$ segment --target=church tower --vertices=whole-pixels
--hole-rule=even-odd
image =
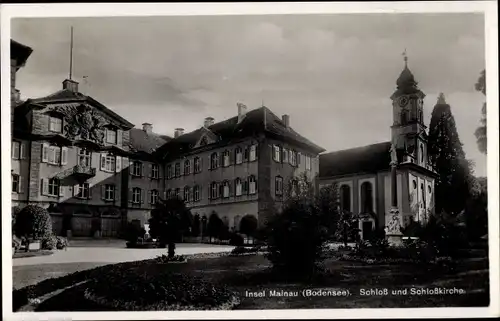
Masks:
[[[427,141],[426,126],[424,125],[423,110],[423,100],[425,95],[418,87],[414,77],[408,66],[408,58],[405,51],[404,56],[404,68],[397,80],[397,88],[391,97],[393,108],[393,124],[391,127],[392,141],[398,151],[399,163],[413,163],[425,167],[427,166]]]

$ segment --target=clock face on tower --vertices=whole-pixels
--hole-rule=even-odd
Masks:
[[[403,107],[407,105],[409,100],[408,97],[404,96],[403,96],[399,98],[399,104],[402,108]]]

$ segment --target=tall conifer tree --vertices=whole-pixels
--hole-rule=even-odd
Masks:
[[[486,101],[483,105],[481,112],[481,125],[476,129],[475,134],[477,141],[478,147],[481,152],[485,154],[487,153],[487,130],[486,107]],[[475,86],[475,90],[482,92],[482,94],[486,96],[486,81],[485,70],[483,70]]]
[[[435,186],[435,209],[437,214],[443,211],[452,214],[457,214],[464,209],[472,186],[472,178],[470,163],[465,157],[465,153],[457,131],[455,120],[452,114],[450,105],[446,103],[444,95],[441,93],[435,106],[432,113],[429,132],[428,149],[430,160],[435,167],[438,174]]]

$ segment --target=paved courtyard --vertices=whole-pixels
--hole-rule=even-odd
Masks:
[[[163,254],[167,254],[167,249],[126,249],[124,240],[72,240],[67,250],[55,251],[53,255],[12,259],[13,271],[13,287],[18,288],[37,283],[45,279],[60,276],[81,270],[93,268],[102,265],[132,261],[150,259]],[[182,255],[204,253],[214,253],[231,251],[234,247],[232,246],[201,244],[183,244],[176,244],[176,254]]]

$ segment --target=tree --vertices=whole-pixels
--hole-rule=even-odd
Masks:
[[[199,214],[195,214],[193,218],[193,222],[191,231],[191,235],[195,237],[199,236],[200,234],[200,225],[201,223],[200,216]]]
[[[185,205],[183,200],[176,198],[164,200],[159,200],[155,207],[151,212],[151,217],[149,220],[150,228],[149,232],[152,237],[158,239],[161,247],[168,245],[168,256],[172,258],[175,254],[175,243],[186,230],[189,230],[190,224],[187,223],[191,220],[185,217],[190,217],[190,210]]]
[[[435,186],[435,211],[439,213],[444,210],[448,213],[455,215],[465,208],[467,198],[469,197],[473,179],[471,171],[471,163],[466,159],[462,144],[459,138],[454,118],[451,111],[451,107],[446,102],[443,94],[440,94],[432,113],[429,132],[428,143],[428,148],[429,160],[435,167],[438,174]]]
[[[281,213],[276,212],[270,219],[266,226],[267,240],[269,252],[267,257],[272,263],[275,270],[281,275],[292,279],[312,276],[317,269],[318,263],[322,261],[328,238],[328,229],[326,216],[331,215],[330,206],[324,206],[334,200],[327,201],[319,196],[314,196],[314,186],[306,177],[302,177],[297,180],[292,180],[290,189],[295,189],[285,201]],[[332,195],[325,192],[321,196]]]
[[[488,233],[488,202],[487,181],[487,177],[479,177],[476,181],[472,194],[467,203],[465,211],[465,217],[468,237],[470,241],[475,241],[479,239],[483,236]]]
[[[17,216],[15,225],[14,229],[16,236],[20,237],[31,238],[34,240],[40,240],[44,238],[48,237],[52,235],[52,224],[50,216],[46,209],[36,205],[28,205],[21,210]]]
[[[210,242],[211,242],[213,237],[219,237],[221,234],[224,224],[215,211],[213,211],[208,220],[207,229],[207,233],[210,238]]]
[[[481,152],[485,154],[487,153],[487,127],[486,106],[486,101],[482,107],[481,114],[482,114],[480,122],[482,124],[476,129],[475,134],[477,141],[478,147]],[[486,96],[486,82],[485,69],[481,73],[479,78],[475,86],[476,91],[480,91],[484,95]]]
[[[247,235],[247,237],[253,237],[256,231],[257,231],[258,223],[257,218],[253,215],[246,215],[241,219],[240,224],[240,232],[243,234]]]
[[[346,247],[348,242],[353,240],[357,240],[358,236],[359,236],[358,217],[352,213],[348,211],[341,211],[337,222],[337,226],[335,235],[337,239],[343,242]]]

